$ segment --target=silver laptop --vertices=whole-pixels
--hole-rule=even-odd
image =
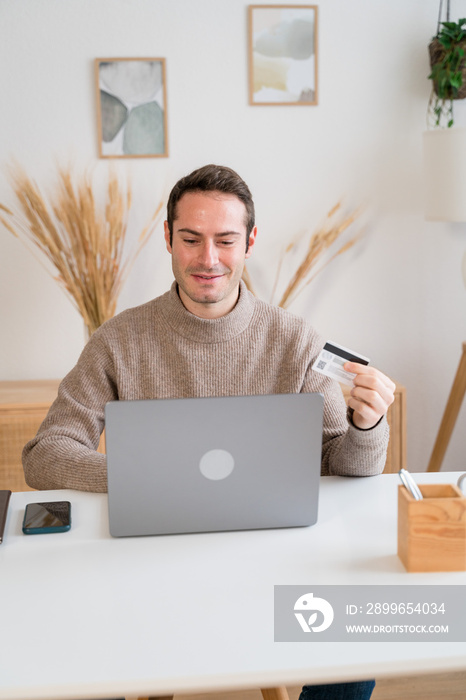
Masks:
[[[323,396],[316,393],[232,397],[114,401],[105,406],[109,517],[110,531],[114,537],[306,526],[314,524],[317,518],[322,442]]]

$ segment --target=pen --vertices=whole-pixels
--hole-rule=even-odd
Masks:
[[[466,473],[460,476],[457,483],[458,486],[463,493],[466,494]]]
[[[399,469],[399,475],[401,480],[403,484],[416,500],[423,500],[422,494],[419,488],[410,473],[405,469]]]

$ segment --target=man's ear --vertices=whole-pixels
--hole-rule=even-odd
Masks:
[[[251,256],[255,242],[257,234],[257,227],[255,226],[252,230],[249,236],[248,249],[246,252],[245,258],[249,258]]]
[[[168,221],[164,221],[164,236],[166,244],[167,251],[171,254],[172,252],[172,247],[170,243],[170,233],[168,223]]]

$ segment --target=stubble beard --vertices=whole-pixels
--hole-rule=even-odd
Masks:
[[[229,277],[232,273],[231,269],[227,267],[222,267],[221,269],[213,268],[208,270],[195,268],[189,268],[181,275],[174,269],[175,278],[179,287],[183,292],[192,302],[202,304],[215,304],[221,302],[226,298],[238,287],[242,272],[240,274]],[[225,282],[219,290],[211,289],[204,289],[200,288],[196,289],[197,284],[193,281],[192,286],[189,282],[191,275],[215,276],[220,274],[225,278]]]

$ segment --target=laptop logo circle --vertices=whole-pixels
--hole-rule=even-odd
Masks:
[[[199,464],[200,471],[205,478],[212,480],[221,480],[227,478],[232,472],[234,468],[234,459],[230,452],[222,449],[214,449],[205,453],[201,458]]]

